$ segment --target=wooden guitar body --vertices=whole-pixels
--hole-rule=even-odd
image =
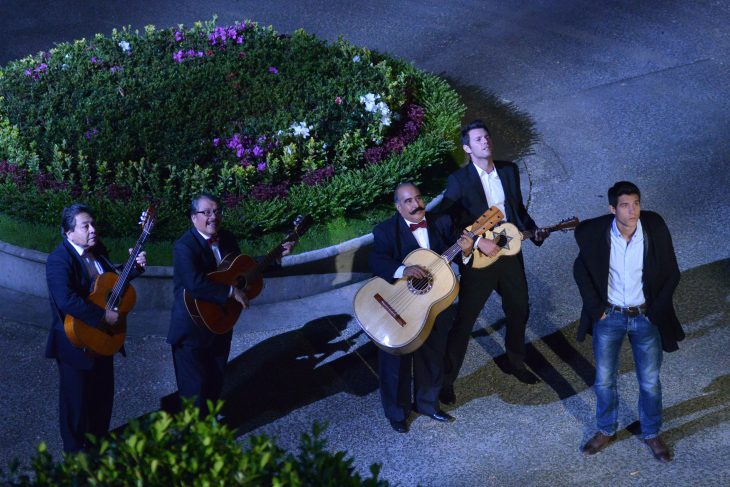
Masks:
[[[427,269],[431,276],[427,279],[402,278],[392,284],[379,277],[370,279],[356,294],[354,300],[354,311],[359,324],[376,345],[387,352],[399,355],[413,352],[423,344],[430,334],[437,316],[452,304],[458,295],[459,285],[448,261],[433,251],[426,249],[417,249],[407,255],[403,262],[405,266],[418,265]]]
[[[97,328],[67,314],[64,320],[64,330],[71,343],[76,347],[88,349],[100,355],[110,356],[119,351],[124,344],[126,333],[126,314],[133,308],[136,301],[136,292],[132,285],[128,285],[121,296],[117,309],[120,315],[117,325]],[[119,280],[119,276],[112,272],[107,272],[98,276],[95,281],[94,287],[87,300],[103,310],[106,306],[113,289]]]
[[[241,287],[249,300],[259,295],[263,288],[263,278],[260,273],[251,273],[258,265],[254,258],[244,255],[229,254],[220,263],[217,270],[208,274],[208,279],[214,282],[231,286]],[[185,290],[184,298],[187,309],[193,320],[198,324],[206,327],[212,332],[218,334],[225,334],[234,327],[242,311],[242,305],[232,298],[228,298],[225,304],[221,305],[210,301],[195,299]]]
[[[507,255],[516,255],[521,249],[521,245],[523,236],[516,226],[510,223],[502,223],[491,230],[485,231],[484,237],[495,242],[501,248],[497,255],[493,257],[488,256],[477,249],[473,252],[473,259],[472,268],[484,268],[490,266],[501,257]],[[470,230],[470,226],[466,229]]]

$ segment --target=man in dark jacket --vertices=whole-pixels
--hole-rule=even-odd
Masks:
[[[440,409],[438,398],[443,376],[442,370],[445,341],[449,323],[437,319],[431,334],[422,346],[414,352],[406,355],[395,355],[379,349],[379,374],[381,399],[385,415],[394,430],[403,433],[407,432],[407,420],[413,403],[418,412],[438,421],[449,422],[455,419]],[[410,252],[419,248],[426,248],[438,253],[446,251],[449,246],[448,241],[452,232],[447,218],[427,220],[425,208],[419,189],[411,183],[401,183],[395,191],[394,196],[397,213],[391,218],[377,225],[373,230],[374,244],[369,256],[369,262],[372,273],[391,283],[402,278],[421,278],[426,276],[426,270],[419,266],[404,266],[403,261]],[[463,236],[459,241],[467,256],[471,254],[472,240]],[[415,398],[411,398],[413,388]]]
[[[87,301],[96,277],[105,272],[116,272],[115,268],[109,260],[107,251],[98,239],[91,208],[79,203],[75,203],[63,209],[61,219],[61,231],[64,240],[49,254],[46,264],[46,275],[52,314],[52,326],[48,337],[45,356],[56,359],[60,375],[59,416],[61,434],[65,452],[79,451],[89,446],[86,434],[100,436],[108,432],[112,411],[114,389],[113,356],[102,356],[72,345],[64,330],[64,320],[68,314],[92,327],[114,326],[122,319],[117,311],[103,309]],[[138,268],[133,272],[132,277],[138,275],[146,266],[146,254],[142,251],[136,258]]]
[[[222,305],[229,299],[236,299],[245,310],[249,305],[244,291],[236,287],[214,282],[207,278],[207,274],[216,270],[222,259],[230,254],[239,255],[240,251],[235,235],[221,228],[222,210],[216,197],[203,192],[192,200],[189,213],[193,227],[187,231],[175,242],[173,252],[174,276],[174,299],[167,341],[171,346],[179,395],[184,398],[194,398],[194,404],[201,409],[201,416],[207,413],[206,400],[216,401],[221,396],[225,367],[228,359],[233,331],[217,334],[194,322],[185,306],[184,291],[188,292],[193,299],[213,302]],[[294,243],[285,243],[283,255],[289,254]]]
[[[663,462],[671,461],[671,452],[658,436],[661,425],[662,399],[660,377],[662,350],[670,352],[678,349],[677,343],[685,337],[674,309],[672,297],[680,279],[680,275],[669,231],[664,221],[657,213],[641,210],[640,191],[632,182],[620,181],[608,190],[609,209],[611,214],[584,221],[576,228],[575,237],[579,247],[579,254],[574,265],[574,276],[583,300],[583,305],[577,337],[580,342],[592,331],[596,373],[594,388],[597,398],[597,433],[581,448],[586,454],[595,454],[614,440],[618,424],[617,366],[621,344],[625,335],[629,337],[636,366],[636,373],[640,388],[639,413],[642,436],[656,458]]]
[[[464,360],[472,328],[491,293],[495,290],[500,294],[506,319],[505,347],[511,373],[523,383],[533,384],[539,381],[525,366],[525,331],[529,313],[528,289],[522,252],[512,256],[503,256],[490,266],[483,268],[467,268],[462,272],[457,315],[449,336],[446,356],[444,384],[441,395],[441,401],[447,404],[455,403],[456,398],[453,386]],[[540,246],[547,234],[539,230],[524,205],[521,192],[518,166],[510,161],[494,161],[492,139],[483,121],[475,120],[461,129],[461,140],[463,149],[470,159],[469,163],[449,176],[445,193],[439,211],[450,213],[455,223],[455,228],[460,229],[468,225],[491,206],[496,206],[505,216],[506,221],[513,224],[521,231],[529,230],[535,232],[534,243]],[[493,258],[500,250],[490,239],[480,238],[475,241],[475,249]]]

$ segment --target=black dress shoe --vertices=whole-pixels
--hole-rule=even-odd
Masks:
[[[581,451],[588,455],[592,455],[595,454],[603,449],[616,439],[616,435],[612,435],[610,436],[606,435],[601,432],[598,432],[581,447]]]
[[[437,421],[442,422],[451,422],[455,421],[455,418],[447,413],[441,410],[436,410],[435,412],[430,414],[425,415]]]
[[[536,384],[540,382],[540,379],[531,372],[525,368],[519,368],[515,369],[511,369],[511,374],[515,377],[521,382],[530,385]]]
[[[643,440],[650,448],[653,454],[656,459],[663,463],[669,463],[672,459],[672,455],[670,450],[668,446],[658,437],[654,437],[654,438]]]
[[[390,424],[391,426],[396,432],[401,433],[407,433],[408,431],[408,427],[406,423],[406,421],[402,421],[390,420]]]
[[[439,396],[439,401],[446,405],[454,405],[456,402],[456,398],[454,390],[452,387],[446,387],[441,389]]]

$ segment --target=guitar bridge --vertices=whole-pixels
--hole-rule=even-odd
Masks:
[[[385,299],[378,293],[374,294],[374,298],[396,321],[402,327],[406,325],[405,321]]]

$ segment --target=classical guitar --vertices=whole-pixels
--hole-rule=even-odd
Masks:
[[[417,249],[408,254],[402,263],[407,266],[418,265],[429,271],[426,278],[417,278],[410,276],[401,278],[392,284],[379,277],[375,277],[366,282],[356,293],[353,304],[355,316],[361,327],[377,346],[387,352],[399,355],[413,352],[423,344],[430,334],[437,316],[452,304],[458,295],[459,285],[449,263],[462,251],[457,242],[440,255],[428,249]],[[502,220],[503,215],[499,209],[492,207],[477,219],[471,226],[470,236],[486,231]]]
[[[156,213],[154,206],[150,206],[141,216],[140,223],[143,229],[126,263],[120,273],[106,272],[99,275],[95,280],[92,291],[86,300],[103,309],[118,311],[120,316],[117,324],[94,327],[70,315],[66,315],[64,322],[64,329],[69,340],[74,346],[87,349],[99,355],[111,356],[123,346],[126,334],[126,316],[134,306],[136,299],[136,291],[129,283],[131,273],[136,264],[136,258],[143,249],[144,244],[149,236],[155,223]]]
[[[521,250],[521,241],[535,237],[535,230],[519,231],[516,226],[510,223],[502,223],[491,230],[486,232],[482,237],[493,241],[500,249],[498,253],[493,257],[488,256],[475,248],[474,257],[473,268],[484,268],[490,266],[502,256],[507,255],[515,255]],[[561,220],[558,224],[541,229],[549,234],[556,231],[564,231],[575,229],[579,223],[578,218],[572,216],[572,218]]]
[[[207,277],[214,282],[231,286],[235,286],[243,290],[250,301],[261,293],[264,284],[262,275],[264,270],[272,264],[276,259],[280,258],[284,250],[283,245],[288,242],[296,242],[308,229],[312,222],[311,216],[298,216],[294,223],[293,231],[286,236],[283,240],[258,262],[249,256],[243,255],[230,254],[223,258],[216,271],[210,272]],[[218,334],[226,333],[234,327],[243,308],[234,298],[229,298],[224,305],[199,299],[194,299],[185,289],[184,299],[187,310],[191,317],[198,325],[206,327],[212,332]]]

